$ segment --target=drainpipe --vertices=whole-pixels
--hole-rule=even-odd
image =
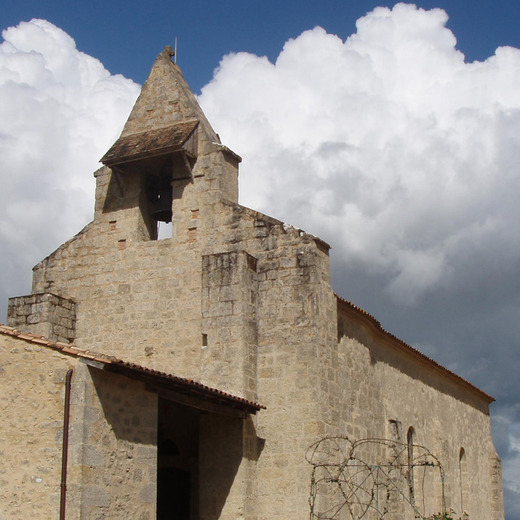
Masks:
[[[62,453],[61,487],[60,508],[60,513],[59,520],[65,520],[66,490],[67,467],[67,463],[69,428],[71,381],[73,373],[73,369],[69,369],[66,374],[65,387],[64,418],[63,434]]]

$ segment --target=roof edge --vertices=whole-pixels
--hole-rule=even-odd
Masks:
[[[427,356],[404,341],[394,335],[382,327],[381,323],[373,316],[358,306],[334,293],[337,299],[338,304],[343,306],[356,313],[373,327],[381,334],[392,342],[396,347],[428,364],[432,365],[434,368],[443,373],[462,386],[483,398],[489,405],[496,400],[494,398],[465,379]]]
[[[144,374],[161,382],[168,382],[176,387],[197,392],[229,406],[241,408],[248,413],[254,413],[266,408],[266,406],[203,384],[196,381],[151,369],[107,355],[95,352],[78,347],[73,344],[52,341],[44,337],[30,333],[22,332],[14,328],[0,324],[0,334],[18,339],[53,350],[78,359],[95,362],[115,368],[123,369],[127,372],[134,372]]]

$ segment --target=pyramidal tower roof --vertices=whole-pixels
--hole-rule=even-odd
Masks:
[[[174,151],[183,147],[198,127],[202,141],[221,144],[219,138],[207,119],[182,74],[181,69],[172,61],[173,51],[168,45],[157,57],[149,75],[134,106],[119,138],[101,160],[106,166],[111,166],[150,155],[157,155]]]

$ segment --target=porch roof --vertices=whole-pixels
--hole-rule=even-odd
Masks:
[[[111,356],[80,348],[72,344],[51,341],[43,337],[19,331],[13,328],[0,324],[0,334],[13,337],[34,344],[77,358],[96,368],[122,374],[128,377],[142,381],[146,384],[147,389],[179,403],[206,411],[217,413],[235,415],[253,414],[267,407],[253,401],[208,386],[196,381],[152,369]]]

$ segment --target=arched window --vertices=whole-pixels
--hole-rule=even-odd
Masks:
[[[409,494],[410,502],[414,505],[415,501],[414,478],[414,474],[413,470],[414,466],[414,439],[415,433],[413,427],[409,427],[407,434],[407,460],[408,470],[407,475],[409,490]]]
[[[463,514],[466,512],[468,499],[467,501],[467,480],[468,476],[467,471],[467,465],[465,449],[461,446],[459,453],[459,471],[460,493],[460,513]]]

